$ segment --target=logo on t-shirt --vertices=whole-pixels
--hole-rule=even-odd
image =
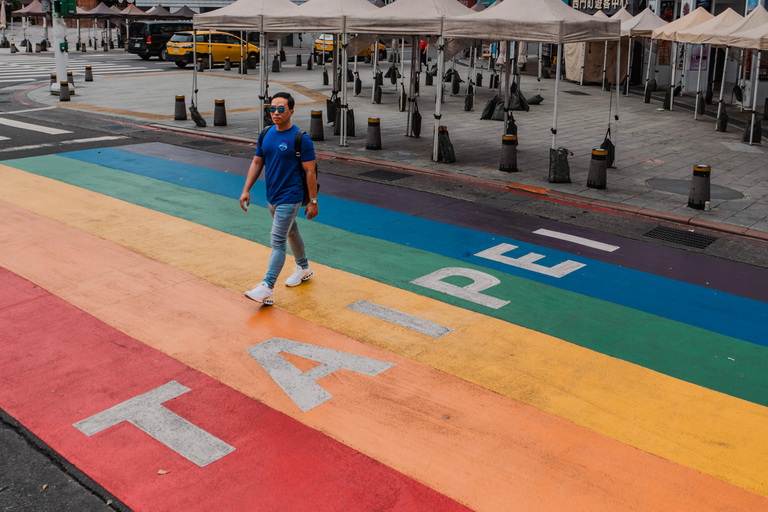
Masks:
[[[286,140],[281,140],[278,147],[280,151],[286,151],[288,147],[288,141]]]

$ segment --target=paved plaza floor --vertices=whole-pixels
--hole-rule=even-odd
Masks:
[[[369,158],[489,180],[505,185],[569,194],[585,201],[607,201],[629,211],[652,211],[670,213],[674,219],[693,218],[727,224],[739,231],[768,231],[768,187],[764,147],[759,144],[750,146],[741,142],[743,129],[732,125],[727,132],[717,132],[711,115],[694,120],[692,111],[681,106],[672,111],[662,110],[658,98],[646,105],[637,91],[619,98],[619,121],[617,126],[608,108],[616,103],[616,97],[598,86],[582,86],[567,82],[561,83],[556,144],[573,152],[569,160],[572,183],[556,184],[548,182],[548,165],[553,117],[555,80],[522,74],[521,90],[527,98],[539,93],[545,99],[527,112],[513,112],[518,126],[518,173],[499,172],[502,122],[479,120],[483,105],[499,91],[488,89],[489,74],[486,68],[483,87],[478,87],[473,111],[464,112],[465,82],[459,95],[453,96],[447,84],[441,124],[448,128],[458,161],[448,164],[431,162],[435,86],[427,86],[422,72],[418,105],[423,117],[421,138],[405,137],[407,114],[398,110],[398,87],[385,80],[382,104],[371,103],[372,64],[358,63],[358,70],[363,85],[361,95],[355,96],[350,82],[348,104],[355,112],[356,134],[341,148],[330,124],[325,124],[325,140],[316,144],[319,150],[359,158]],[[78,92],[67,105],[62,103],[43,86],[29,91],[28,98],[40,103],[134,118],[146,123],[196,130],[202,133],[255,139],[258,134],[258,68],[241,76],[235,66],[229,72],[219,66],[198,75],[198,104],[209,125],[198,129],[191,120],[175,122],[173,118],[175,95],[185,95],[188,107],[193,90],[191,69],[132,76],[106,77],[88,83],[82,82],[82,70],[74,69]],[[325,110],[325,99],[332,94],[332,84],[323,86],[323,66],[307,71],[308,48],[301,49],[303,67],[295,66],[297,49],[291,49],[280,73],[269,73],[269,93],[288,90],[297,98],[296,124],[308,131],[311,110]],[[597,190],[586,187],[592,148],[600,146],[610,121],[617,141],[617,168],[608,170],[607,189]],[[687,208],[688,182],[697,163],[712,166],[711,212]],[[365,150],[368,117],[381,118],[382,151]],[[213,127],[214,99],[226,99],[227,127]],[[466,81],[467,68],[460,62],[457,69]],[[740,119],[744,117],[735,107],[728,110]],[[382,62],[379,67],[385,72],[392,63]],[[325,65],[332,76],[332,63]]]

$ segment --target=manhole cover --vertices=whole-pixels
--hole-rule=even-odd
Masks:
[[[590,94],[585,92],[574,90],[570,90],[572,91],[563,91],[564,93],[574,95],[590,95]]]
[[[222,142],[210,140],[193,140],[185,143],[185,145],[191,146],[202,147],[206,147],[218,145],[222,145],[224,143]]]
[[[681,229],[673,228],[665,226],[659,226],[644,234],[644,236],[677,244],[695,248],[702,249],[718,239],[715,237]]]
[[[385,170],[377,169],[376,170],[368,171],[358,174],[359,176],[382,181],[393,181],[404,178],[413,176],[409,174]]]
[[[655,189],[681,195],[688,196],[691,182],[688,180],[682,180],[658,178],[654,178],[646,181],[647,185]],[[740,199],[745,196],[736,190],[716,185],[710,184],[710,198],[724,200]]]

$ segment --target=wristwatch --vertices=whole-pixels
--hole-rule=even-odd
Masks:
[[[309,202],[313,204],[318,204],[318,202],[317,198],[311,198]]]

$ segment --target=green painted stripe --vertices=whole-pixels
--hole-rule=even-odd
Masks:
[[[348,232],[318,223],[300,221],[301,232],[312,260],[339,269],[547,334],[604,354],[622,359],[689,382],[763,405],[768,405],[768,371],[768,350],[760,346],[618,305],[424,251]],[[249,215],[244,215],[236,201],[212,194],[175,185],[130,173],[51,155],[4,162],[10,166],[123,200],[268,246],[271,218],[265,208],[252,207]],[[495,310],[414,285],[409,282],[444,267],[472,268],[495,276],[502,282],[484,293],[509,301],[507,306]]]

